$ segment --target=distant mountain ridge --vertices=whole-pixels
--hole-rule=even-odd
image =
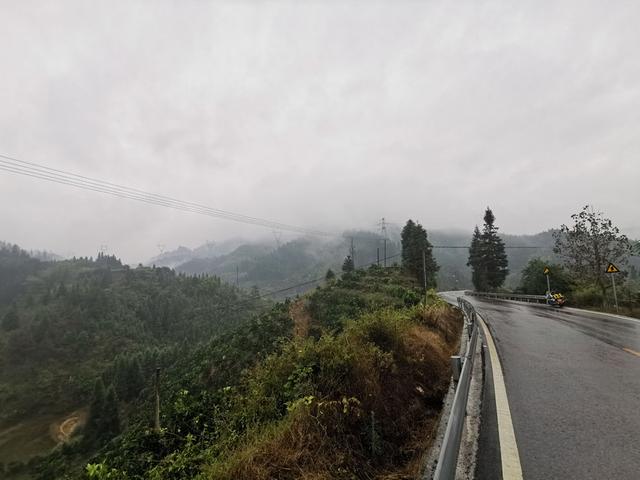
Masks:
[[[349,231],[341,238],[331,240],[303,237],[276,246],[273,242],[244,242],[239,239],[218,243],[208,242],[193,249],[182,247],[155,257],[148,262],[157,266],[166,266],[188,275],[215,275],[230,283],[238,283],[241,287],[280,288],[320,277],[329,269],[339,270],[346,255],[350,254],[350,238],[354,237],[355,257],[357,267],[377,262],[384,263],[384,241],[381,233],[369,231]],[[438,287],[443,290],[471,287],[471,276],[467,261],[471,232],[432,230],[428,232],[430,242],[434,245],[434,255],[440,267],[438,274]],[[520,272],[531,258],[538,257],[553,259],[553,230],[531,235],[501,234],[507,247],[518,247],[507,249],[511,271],[505,286],[514,288],[519,283]],[[400,260],[400,230],[396,228],[388,232],[387,247],[388,266]]]
[[[43,261],[57,261],[64,260],[64,257],[57,254],[53,252],[45,250],[24,250],[17,245],[4,241],[0,241],[0,249],[6,250],[17,249],[26,253],[29,257]]]
[[[180,246],[172,251],[164,252],[151,258],[146,264],[150,266],[153,265],[174,268],[195,259],[209,259],[218,257],[229,253],[238,247],[243,244],[251,242],[237,238],[220,242],[208,241],[201,245],[192,249],[185,246]]]

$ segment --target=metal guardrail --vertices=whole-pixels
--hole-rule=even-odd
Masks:
[[[485,292],[465,291],[465,296],[472,296],[486,298],[504,299],[511,300],[533,303],[546,303],[547,299],[545,295],[529,295],[510,293],[497,293]]]
[[[472,304],[458,296],[458,304],[465,317],[465,324],[469,338],[465,355],[462,359],[462,368],[460,372],[451,409],[436,468],[433,478],[435,480],[453,480],[455,476],[460,447],[468,396],[479,329],[474,308]],[[455,369],[455,364],[459,362],[458,357],[452,357],[452,363]]]

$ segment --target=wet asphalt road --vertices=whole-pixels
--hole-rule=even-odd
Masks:
[[[515,302],[491,301],[469,298],[492,330],[502,364],[524,479],[640,479],[640,322],[578,311],[555,309],[542,305],[529,305]]]
[[[490,326],[502,364],[524,480],[575,479],[640,479],[640,321],[628,320],[579,311],[505,301],[483,300],[467,296]],[[478,463],[479,477],[500,479],[499,454],[494,453],[497,434],[494,411],[484,403]]]

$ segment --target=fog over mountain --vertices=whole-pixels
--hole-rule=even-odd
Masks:
[[[640,111],[639,3],[612,4],[604,1],[448,2],[381,1],[313,2],[190,1],[68,2],[2,2],[3,34],[0,58],[7,71],[0,77],[0,153],[28,161],[225,210],[338,233],[349,228],[372,228],[381,217],[399,223],[416,217],[429,229],[459,228],[470,232],[490,204],[503,233],[534,233],[556,227],[589,202],[634,236],[638,235]],[[1,171],[0,176],[0,237],[29,249],[46,248],[64,255],[95,255],[101,246],[130,264],[147,260],[163,243],[169,249],[236,237],[270,239],[271,231],[77,189]]]
[[[238,239],[219,245],[212,242],[193,248],[182,246],[151,258],[146,264],[158,267],[165,266],[188,275],[216,275],[226,282],[246,288],[258,287],[263,289],[274,290],[302,284],[296,291],[303,292],[315,287],[315,283],[305,284],[311,280],[323,278],[328,268],[340,272],[343,260],[350,252],[352,236],[357,268],[377,263],[384,265],[384,240],[380,232],[346,232],[343,238],[326,240],[313,237],[302,237],[286,242],[275,239],[267,239],[261,242],[243,242]],[[434,256],[439,266],[437,277],[438,286],[441,290],[471,288],[471,272],[467,264],[470,235],[460,230],[440,231],[436,230],[429,233],[430,240],[434,246]],[[533,257],[554,259],[552,231],[531,235],[501,235],[508,248],[510,273],[506,285],[513,288],[518,285],[522,268]],[[400,262],[400,230],[392,227],[387,231],[387,266]],[[282,295],[291,295],[292,291],[288,290]]]

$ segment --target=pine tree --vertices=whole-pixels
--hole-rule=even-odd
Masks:
[[[484,263],[484,246],[482,240],[482,236],[478,227],[479,226],[475,226],[470,248],[469,249],[469,259],[466,266],[471,266],[472,270],[472,282],[476,291],[486,291],[487,289],[486,269]]]
[[[326,281],[330,281],[334,279],[335,278],[335,274],[332,269],[328,269],[326,273],[325,278]]]
[[[342,267],[342,271],[345,273],[349,273],[354,271],[354,265],[353,258],[349,255],[347,255],[343,263]]]
[[[104,384],[101,378],[99,378],[94,385],[94,389],[93,398],[90,406],[88,420],[85,429],[87,441],[93,441],[99,437],[102,424],[102,417],[104,409],[105,399],[105,389]]]
[[[119,434],[120,432],[120,421],[118,411],[118,401],[115,389],[112,384],[108,389],[106,393],[102,415],[102,423],[100,431],[100,436],[104,439],[110,439]]]
[[[144,381],[139,361],[129,356],[122,356],[117,358],[115,365],[115,373],[114,384],[116,391],[118,397],[125,401],[130,401],[136,398],[143,386]]]
[[[499,236],[497,232],[498,228],[494,225],[495,217],[490,208],[487,208],[484,219],[483,239],[486,251],[487,271],[487,282],[490,288],[495,289],[502,286],[509,272],[508,267],[508,260],[503,240]]]
[[[115,386],[117,394],[121,398],[126,399],[127,395],[128,372],[127,371],[127,360],[125,356],[119,355],[115,361],[114,368],[113,385]]]
[[[485,212],[482,234],[476,225],[469,250],[469,259],[467,265],[471,266],[472,270],[472,279],[475,289],[479,291],[493,290],[501,286],[504,282],[508,273],[508,259],[505,250],[504,242],[497,233],[498,229],[495,225],[495,216],[489,207]]]
[[[140,362],[137,358],[131,360],[129,372],[128,385],[128,396],[127,400],[132,400],[137,398],[141,391],[144,387],[145,382],[143,373]]]
[[[14,330],[18,328],[20,324],[17,308],[14,303],[10,308],[4,316],[2,320],[2,330],[9,331]]]
[[[120,432],[120,421],[118,411],[118,398],[114,386],[110,385],[106,392],[102,379],[98,379],[95,384],[93,398],[90,407],[89,415],[85,430],[85,439],[90,443],[101,443],[114,437]]]
[[[431,243],[429,242],[426,230],[418,223],[408,220],[401,233],[402,247],[402,265],[404,270],[414,275],[421,284],[424,282],[424,273],[423,262],[426,266],[427,288],[435,288],[436,284],[436,273],[439,268],[433,256]],[[425,258],[423,259],[423,253]]]

